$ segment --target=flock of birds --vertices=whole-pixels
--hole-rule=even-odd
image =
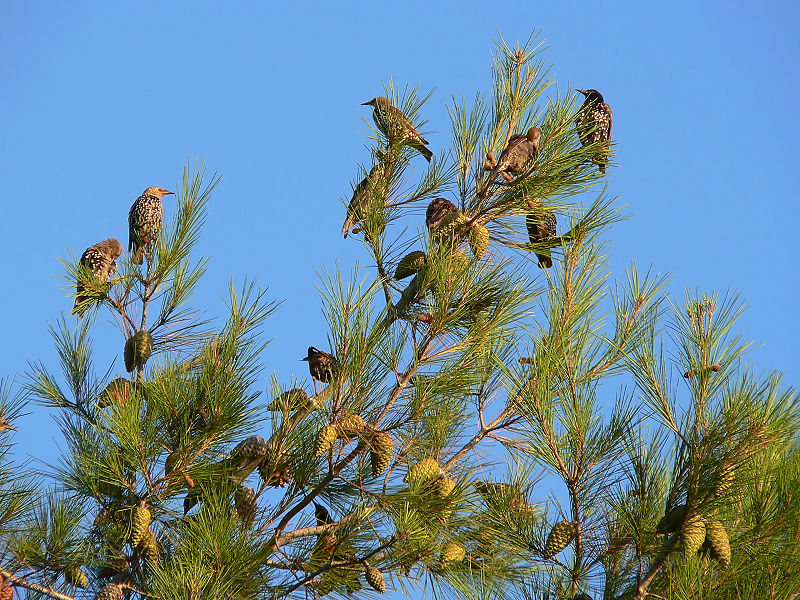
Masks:
[[[131,206],[128,217],[129,229],[128,249],[135,264],[142,264],[145,253],[150,253],[152,244],[159,234],[164,212],[162,197],[175,193],[155,186],[146,188]],[[373,107],[373,120],[392,145],[407,145],[418,151],[429,162],[433,155],[426,140],[422,137],[407,117],[385,97],[377,97],[362,104]],[[488,165],[490,182],[502,175],[508,182],[513,180],[512,174],[523,174],[529,171],[539,152],[540,130],[533,126],[523,135],[512,135],[495,163]],[[576,90],[586,97],[576,116],[576,129],[583,146],[610,141],[613,117],[611,109],[598,90]],[[84,251],[80,259],[81,266],[89,270],[98,282],[105,284],[116,271],[116,261],[124,249],[119,241],[112,237],[91,246]],[[347,210],[347,216],[342,229],[345,238],[361,219],[372,188],[384,171],[379,163],[356,187]],[[553,212],[535,211],[528,214],[526,222],[532,244],[545,240],[556,235],[556,218]],[[312,380],[327,383],[331,381],[334,356],[310,346],[307,355],[303,360],[308,362]],[[454,204],[445,198],[435,198],[426,209],[426,225],[432,233],[446,217],[458,209]],[[83,293],[90,283],[79,277],[73,313],[82,314],[88,299]],[[603,153],[594,158],[601,172],[605,172],[608,157]],[[552,264],[551,256],[537,254],[540,266],[550,268]]]
[[[523,135],[512,135],[496,161],[490,152],[485,170],[490,171],[489,178],[490,183],[501,176],[508,182],[514,181],[514,177],[530,173],[539,154],[541,131],[536,127],[532,127]],[[377,97],[362,104],[373,107],[373,119],[377,127],[387,138],[391,147],[406,145],[415,149],[429,162],[434,154],[427,146],[428,142],[419,133],[408,118],[385,97]],[[586,97],[577,114],[575,123],[580,141],[583,146],[604,144],[610,141],[613,118],[612,111],[600,92],[594,89],[576,90]],[[342,229],[345,239],[351,231],[358,231],[358,224],[364,217],[374,190],[378,186],[385,186],[386,168],[384,155],[379,155],[379,161],[355,188],[347,209],[347,214]],[[543,242],[555,237],[557,224],[555,213],[531,207],[526,219],[526,225],[531,243]],[[446,217],[458,208],[446,198],[435,198],[430,204],[426,212],[426,226],[432,231]],[[593,158],[601,173],[605,173],[608,161],[607,152],[602,150]],[[537,253],[539,267],[549,268],[553,265],[550,255]]]

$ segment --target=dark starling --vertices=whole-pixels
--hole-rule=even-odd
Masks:
[[[300,360],[308,361],[310,373],[313,379],[325,383],[330,383],[333,375],[333,366],[334,360],[333,356],[325,352],[319,350],[314,347],[308,347],[308,356]]]
[[[402,112],[391,104],[390,100],[384,97],[377,97],[361,105],[368,105],[373,107],[373,119],[379,130],[385,134],[391,144],[406,144],[417,150],[430,162],[433,154],[427,147],[428,142],[419,134],[412,124]]]
[[[426,225],[432,233],[441,223],[445,217],[458,210],[455,204],[445,198],[439,197],[431,201],[426,210]]]
[[[530,170],[539,154],[539,146],[541,133],[539,129],[535,127],[531,127],[527,132],[525,136],[519,135],[514,135],[510,137],[507,146],[502,152],[490,176],[491,181],[499,174],[506,173],[513,173],[517,175],[525,173]]]
[[[158,235],[161,225],[164,211],[161,197],[175,193],[159,187],[148,187],[133,204],[129,212],[129,252],[131,252],[131,260],[136,264],[142,264],[145,250]]]
[[[116,264],[115,260],[120,256],[123,250],[121,243],[115,238],[109,238],[91,246],[84,251],[80,259],[80,264],[89,268],[97,280],[104,284],[116,270]],[[73,312],[75,312],[79,304],[87,298],[81,295],[85,286],[91,283],[79,280],[77,283],[77,290]]]
[[[542,209],[535,209],[526,216],[526,224],[529,235],[531,244],[551,241],[556,235],[557,220],[555,213]],[[540,268],[552,268],[552,259],[549,250],[537,254],[538,264]]]
[[[576,90],[584,95],[585,99],[577,114],[576,125],[580,140],[583,146],[602,142],[606,143],[594,161],[599,167],[600,173],[605,173],[608,160],[607,156],[608,148],[607,143],[610,142],[613,118],[610,106],[605,102],[601,93],[594,89],[584,90]]]
[[[355,224],[364,219],[364,210],[369,206],[372,194],[375,186],[378,182],[380,172],[383,168],[379,165],[374,165],[370,171],[354,189],[352,197],[348,206],[346,219],[342,228],[342,232],[345,239]]]
[[[334,522],[328,510],[323,506],[315,501],[312,501],[314,505],[315,509],[315,517],[317,526],[332,524]]]

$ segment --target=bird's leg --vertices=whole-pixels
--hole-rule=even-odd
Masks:
[[[312,375],[312,380],[314,387],[314,395],[316,396],[318,393],[316,382],[316,380]]]

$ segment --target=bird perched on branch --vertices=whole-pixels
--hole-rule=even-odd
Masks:
[[[556,236],[557,226],[557,221],[555,213],[545,210],[541,208],[537,208],[528,213],[526,219],[526,224],[531,244],[550,241]],[[547,250],[542,253],[536,253],[538,264],[540,268],[552,268],[552,260],[550,252],[551,251]]]
[[[426,210],[426,225],[431,232],[435,231],[445,218],[449,215],[458,211],[457,205],[443,197],[439,197],[431,201]]]
[[[325,383],[330,383],[333,376],[333,368],[335,360],[332,355],[317,349],[313,346],[308,348],[308,352],[307,357],[300,359],[308,362],[309,371],[315,383],[315,393],[316,391],[316,380]]]
[[[133,204],[129,212],[129,250],[132,262],[142,265],[144,254],[150,244],[158,235],[162,223],[164,210],[161,197],[175,193],[155,186],[146,189]]]
[[[530,170],[538,156],[541,133],[537,127],[531,127],[524,136],[516,135],[511,136],[490,175],[491,181],[499,174],[513,173],[517,175],[524,173]]]
[[[381,184],[384,168],[380,165],[374,165],[370,171],[355,188],[351,199],[347,209],[347,215],[341,231],[346,239],[355,224],[364,218],[364,211],[370,204],[371,196],[377,185]]]
[[[600,173],[605,173],[608,161],[607,154],[611,135],[613,116],[610,106],[605,102],[601,93],[595,89],[583,90],[576,90],[584,95],[585,99],[577,114],[576,126],[582,146],[603,142],[603,148],[594,160],[599,167]]]
[[[105,284],[113,273],[116,271],[116,260],[121,254],[123,250],[121,243],[115,238],[112,237],[95,244],[86,249],[81,256],[80,261],[81,265],[89,268],[94,276],[100,283]],[[77,312],[79,304],[87,299],[86,297],[81,295],[85,288],[91,285],[91,282],[79,279],[77,283],[77,289],[73,313]]]
[[[368,105],[373,107],[373,119],[378,129],[386,135],[389,140],[390,144],[406,144],[419,151],[429,163],[433,154],[427,147],[428,142],[420,135],[406,116],[385,97],[377,97],[361,105]]]

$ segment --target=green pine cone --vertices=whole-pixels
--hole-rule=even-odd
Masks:
[[[337,438],[337,427],[333,425],[327,425],[321,429],[317,436],[315,443],[315,457],[319,457],[322,456],[332,449],[334,443]]]
[[[414,493],[421,493],[438,480],[441,474],[441,469],[437,461],[431,458],[427,458],[420,461],[411,467],[407,475],[409,490]]]
[[[488,248],[489,240],[489,233],[486,227],[481,225],[474,225],[470,230],[468,239],[470,247],[475,257],[478,259],[482,258],[482,257]]]
[[[425,253],[421,251],[413,251],[402,258],[395,269],[394,280],[401,280],[410,276],[418,272],[425,266],[427,258]]]
[[[261,436],[253,435],[244,440],[231,450],[230,455],[232,457],[237,457],[245,459],[250,459],[263,457],[269,452],[269,447],[266,441]]]
[[[178,451],[174,451],[169,454],[165,460],[164,469],[165,478],[166,477],[170,476],[178,465],[181,459],[181,455]]]
[[[682,530],[680,536],[685,555],[690,556],[695,555],[704,543],[706,538],[706,526],[705,522],[700,516],[694,515],[687,520]]]
[[[145,505],[141,504],[133,509],[131,520],[131,530],[130,541],[131,547],[135,547],[140,543],[149,527],[151,519],[151,512]]]
[[[131,373],[135,368],[143,367],[151,355],[153,342],[151,334],[146,330],[139,330],[130,338],[126,342],[124,349],[124,359],[126,370]]]
[[[380,570],[373,567],[367,566],[365,570],[365,578],[368,584],[376,591],[380,593],[386,593],[386,584]]]
[[[124,589],[121,585],[114,583],[109,583],[102,587],[95,597],[95,600],[122,600],[124,595]]]
[[[706,523],[706,540],[711,550],[711,556],[719,561],[723,569],[727,568],[730,564],[731,560],[731,552],[729,539],[726,531],[722,523],[718,521],[710,521]]]
[[[462,562],[466,556],[466,551],[463,545],[454,541],[450,541],[446,545],[442,552],[440,559],[441,566],[447,566]]]
[[[371,441],[370,463],[371,467],[372,477],[378,477],[388,466],[391,460],[393,453],[393,439],[388,433],[381,431],[376,432]]]
[[[735,471],[734,467],[729,465],[721,468],[717,473],[714,491],[714,495],[718,498],[723,496],[731,487],[733,483],[735,475]]]
[[[547,538],[544,551],[544,557],[550,558],[562,551],[572,542],[576,535],[576,528],[573,522],[561,521],[554,525]]]
[[[456,486],[456,482],[452,479],[448,477],[444,476],[438,480],[437,484],[436,495],[441,498],[446,498],[453,490]]]
[[[137,548],[146,565],[150,568],[158,565],[159,561],[159,547],[153,532],[148,528]]]
[[[367,425],[365,421],[360,415],[348,413],[345,413],[336,424],[338,437],[342,437],[347,439],[361,434],[367,429]]]
[[[65,581],[70,585],[76,587],[85,588],[88,584],[88,578],[84,571],[78,566],[72,566],[65,569],[64,572]]]

